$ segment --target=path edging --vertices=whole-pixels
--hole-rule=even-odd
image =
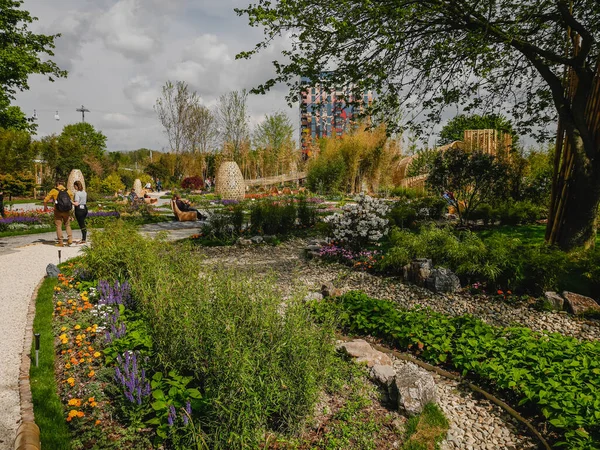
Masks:
[[[36,310],[36,303],[39,289],[45,279],[43,277],[34,290],[30,300],[27,315],[19,375],[18,385],[20,400],[21,423],[18,428],[14,444],[14,450],[40,450],[41,448],[39,427],[35,423],[35,419],[33,407],[33,402],[30,384],[31,352],[33,337],[33,326]]]

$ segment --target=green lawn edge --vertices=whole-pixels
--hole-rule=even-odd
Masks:
[[[40,286],[36,300],[36,311],[33,328],[35,333],[40,333],[39,367],[35,367],[35,349],[32,347],[32,364],[30,370],[30,383],[33,401],[35,418],[36,423],[40,429],[40,436],[42,447],[46,450],[71,450],[71,436],[64,417],[63,405],[58,395],[55,377],[54,362],[54,337],[52,328],[53,294],[57,282],[57,278],[46,278]]]

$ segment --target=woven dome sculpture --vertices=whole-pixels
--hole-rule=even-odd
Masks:
[[[68,179],[66,189],[72,193],[76,192],[75,191],[74,185],[75,181],[80,181],[82,184],[84,190],[86,190],[86,186],[83,174],[82,174],[81,170],[77,169],[73,169],[70,173]]]
[[[215,189],[216,194],[221,196],[222,199],[242,201],[245,197],[245,184],[243,176],[239,167],[236,162],[230,161],[226,161],[221,164],[216,174]]]
[[[137,196],[141,197],[143,196],[142,189],[142,184],[140,179],[135,179],[133,186],[133,190],[136,194]]]

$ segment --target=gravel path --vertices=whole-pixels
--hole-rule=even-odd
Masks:
[[[18,239],[0,238],[0,328],[2,335],[0,342],[0,353],[2,360],[0,367],[0,450],[12,448],[15,435],[20,422],[20,402],[18,390],[18,381],[28,307],[34,290],[44,276],[46,267],[50,263],[58,263],[58,248],[54,246],[54,239],[44,243],[38,243],[25,246],[16,246]],[[78,254],[81,247],[73,246],[61,248],[61,256],[63,261]],[[26,236],[31,243],[33,236]],[[36,234],[36,241],[40,237]]]

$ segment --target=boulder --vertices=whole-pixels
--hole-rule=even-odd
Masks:
[[[600,306],[594,299],[582,295],[567,291],[564,291],[562,294],[565,300],[566,309],[573,314],[577,315],[581,315],[587,313],[600,313]]]
[[[256,244],[261,244],[263,241],[263,237],[261,236],[254,236],[250,238],[251,241]]]
[[[446,268],[440,268],[431,270],[429,275],[426,280],[425,286],[432,291],[442,293],[452,293],[457,291],[461,287],[459,278],[450,270]]]
[[[382,352],[373,349],[369,343],[361,339],[357,339],[352,341],[342,343],[336,346],[338,349],[342,349],[349,355],[354,358],[357,363],[366,363],[368,367],[372,367],[377,364],[391,366],[392,362],[389,356]]]
[[[562,311],[564,308],[564,299],[561,295],[557,293],[552,291],[547,291],[549,292],[545,292],[544,305],[548,308],[555,311]]]
[[[323,296],[321,293],[317,292],[310,292],[304,297],[304,301],[306,301],[306,302],[315,300],[318,301],[323,300]]]
[[[266,243],[271,243],[275,242],[276,238],[276,236],[270,235],[264,235],[263,237],[263,241]]]
[[[52,278],[57,278],[60,273],[60,271],[58,267],[54,264],[51,263],[47,265],[46,270],[47,277]]]
[[[392,386],[397,402],[398,410],[402,411],[411,416],[420,414],[427,403],[437,402],[436,386],[433,377],[430,373],[410,362],[398,368]]]
[[[370,375],[372,379],[388,389],[394,381],[395,376],[396,372],[393,366],[388,365],[374,364],[370,371]]]
[[[432,261],[429,259],[414,259],[411,263],[404,266],[403,271],[404,280],[409,281],[417,285],[422,286],[425,284],[425,281],[429,276],[432,269]]]
[[[237,242],[239,245],[244,246],[252,245],[252,240],[243,238],[239,238]]]
[[[321,289],[321,293],[324,298],[329,297],[336,297],[341,295],[341,290],[335,287],[332,282],[326,282],[322,284]]]

